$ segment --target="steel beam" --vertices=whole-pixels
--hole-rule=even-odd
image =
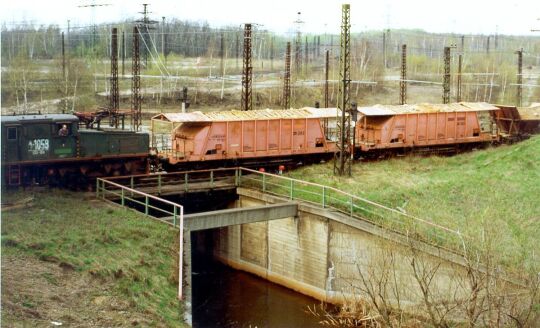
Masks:
[[[273,204],[243,208],[235,208],[215,211],[184,215],[184,229],[191,231],[195,231],[219,228],[236,225],[287,218],[296,217],[298,213],[298,204],[291,202],[283,203]]]

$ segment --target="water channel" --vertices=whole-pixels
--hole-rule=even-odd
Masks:
[[[321,304],[318,300],[303,295],[250,274],[230,268],[213,259],[211,253],[206,249],[202,251],[192,247],[192,293],[193,327],[199,328],[210,327],[323,327],[318,323],[320,319],[308,312],[308,305],[312,308]],[[196,245],[199,234],[192,234],[192,246]]]

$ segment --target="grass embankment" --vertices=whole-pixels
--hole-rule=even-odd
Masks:
[[[94,200],[92,196],[62,191],[34,192],[34,200],[31,206],[2,213],[2,325],[49,326],[52,320],[70,325],[95,326],[128,326],[140,324],[146,326],[181,326],[182,308],[177,298],[177,232],[169,227],[146,218],[140,214]],[[4,193],[3,199],[26,197],[28,193]]]
[[[292,177],[335,187],[342,190],[394,208],[400,208],[410,214],[462,232],[477,241],[490,235],[493,239],[496,247],[502,252],[505,262],[510,265],[535,261],[531,256],[539,251],[540,229],[540,136],[536,136],[521,143],[462,154],[451,157],[419,157],[411,156],[375,162],[354,163],[352,178],[337,177],[333,175],[333,162],[305,167],[289,173]]]

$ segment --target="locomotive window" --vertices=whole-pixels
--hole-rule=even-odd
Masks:
[[[17,138],[17,128],[15,127],[8,127],[7,130],[7,139],[10,140],[16,140]]]
[[[56,124],[56,130],[55,132],[57,136],[67,136],[71,134],[70,124],[64,123],[59,123],[61,124]]]

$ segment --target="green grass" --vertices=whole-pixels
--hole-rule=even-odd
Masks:
[[[149,219],[138,213],[109,205],[93,199],[83,199],[82,194],[60,191],[36,192],[33,206],[23,209],[2,213],[2,256],[34,256],[45,261],[56,262],[63,266],[108,282],[113,282],[114,288],[113,293],[127,300],[136,311],[150,314],[159,325],[178,326],[182,320],[182,305],[177,299],[177,269],[176,265],[178,238],[177,231],[163,224]],[[27,193],[9,193],[2,196],[9,199],[28,197]],[[54,277],[43,277],[51,283],[55,284]]]
[[[535,136],[529,140],[510,146],[505,146],[467,153],[451,157],[418,157],[412,156],[375,162],[360,162],[354,164],[352,177],[337,177],[333,175],[333,163],[309,166],[290,172],[288,176],[335,187],[339,189],[391,207],[404,209],[407,213],[462,232],[478,242],[489,233],[495,238],[498,249],[504,253],[504,261],[510,265],[533,261],[532,254],[539,251],[538,242],[540,236],[540,136]]]

